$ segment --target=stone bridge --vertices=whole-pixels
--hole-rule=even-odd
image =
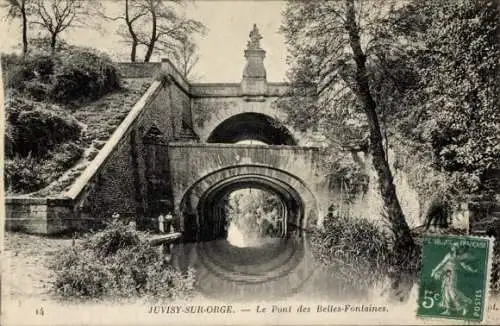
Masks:
[[[194,144],[172,143],[167,146],[170,163],[172,191],[174,205],[177,215],[181,217],[179,224],[186,237],[217,238],[224,232],[224,224],[225,214],[222,200],[232,191],[245,188],[255,188],[270,191],[279,196],[285,206],[283,213],[290,230],[294,228],[306,229],[316,224],[319,211],[318,195],[325,192],[322,179],[318,174],[317,164],[319,152],[317,148],[309,147],[270,145],[218,144]]]
[[[275,102],[287,93],[287,83],[268,83],[264,64],[265,52],[260,46],[260,36],[255,25],[244,53],[246,63],[240,83],[189,83],[168,60],[142,67],[139,63],[119,64],[123,75],[141,79],[161,70],[160,78],[154,82],[118,127],[104,146],[67,191],[54,198],[13,197],[7,199],[7,227],[38,233],[56,233],[75,228],[89,228],[117,212],[122,216],[135,220],[139,228],[146,229],[155,228],[157,215],[175,210],[179,225],[188,239],[219,237],[224,224],[224,214],[220,204],[223,197],[232,191],[243,188],[257,188],[271,191],[281,198],[284,206],[282,210],[290,230],[310,228],[326,210],[328,191],[318,166],[320,140],[312,134],[299,132],[286,124],[286,113],[279,110]]]

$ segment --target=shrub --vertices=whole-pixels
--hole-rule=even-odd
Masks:
[[[68,143],[63,143],[57,146],[54,150],[50,152],[48,158],[54,166],[56,166],[59,171],[64,171],[72,167],[82,156],[84,151],[81,145],[75,142],[66,142]]]
[[[7,64],[5,76],[6,83],[6,87],[13,89],[29,97],[39,101],[46,99],[49,94],[52,87],[51,84],[52,83],[51,76],[53,75],[55,67],[60,64],[60,57],[53,55],[41,54],[37,54],[26,57],[20,57],[16,58],[12,56],[8,58],[6,58]]]
[[[41,50],[24,57],[13,55],[3,55],[1,60],[5,62],[5,71],[6,88],[15,90],[21,94],[37,101],[45,101],[49,100],[63,104],[82,101],[95,100],[112,91],[120,89],[120,79],[118,71],[111,61],[106,55],[96,53],[92,50],[74,47],[69,47],[63,51],[54,53],[48,53]]]
[[[185,276],[174,269],[164,258],[157,248],[151,246],[145,238],[144,234],[133,229],[118,221],[113,221],[107,225],[104,230],[84,238],[82,242],[64,250],[57,257],[52,267],[56,275],[54,286],[55,292],[64,297],[95,298],[119,298],[144,297],[157,300],[183,298],[190,297],[194,292],[194,271],[189,271]]]
[[[366,219],[338,216],[331,214],[324,219],[323,228],[315,229],[311,236],[311,249],[316,260],[331,271],[333,275],[339,275],[342,281],[354,289],[361,290],[366,290],[373,286],[383,284],[390,271],[392,258],[390,239],[375,225]]]
[[[44,155],[61,143],[73,140],[74,141],[79,140],[81,133],[81,125],[72,117],[59,111],[50,109],[47,106],[34,108],[26,110],[16,106],[16,107],[7,106],[7,118],[8,122],[11,126],[11,133],[13,152],[25,157],[30,153],[36,157],[40,157]]]
[[[54,83],[51,92],[51,98],[57,102],[64,103],[69,103],[75,101],[95,100],[112,91],[120,89],[120,80],[118,71],[109,58],[103,55],[99,55],[87,50],[75,50],[67,57],[63,58],[60,67],[54,72]]]
[[[26,193],[35,191],[44,187],[47,183],[45,174],[39,160],[30,156],[24,157],[17,156],[13,158],[5,160],[4,168],[5,172],[5,187],[8,193]]]
[[[15,155],[5,160],[5,182],[6,188],[9,193],[28,193],[40,190],[59,177],[69,168],[71,167],[79,160],[83,153],[82,147],[78,144],[72,142],[68,142],[57,146],[53,151],[49,152],[46,156],[40,157],[35,157],[30,154],[23,156]]]

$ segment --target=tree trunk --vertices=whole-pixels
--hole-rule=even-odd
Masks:
[[[394,251],[395,259],[394,264],[396,268],[393,279],[393,288],[400,287],[400,283],[406,279],[412,271],[409,264],[408,258],[415,253],[415,247],[410,230],[406,221],[397,196],[392,174],[388,161],[387,161],[383,144],[383,139],[376,110],[376,104],[370,92],[369,83],[366,68],[366,57],[361,47],[359,31],[356,21],[354,5],[353,0],[346,0],[346,14],[345,28],[349,35],[349,40],[350,46],[353,52],[356,65],[355,88],[355,94],[361,102],[369,124],[370,138],[370,149],[372,156],[373,164],[378,177],[379,188],[386,212],[388,218],[391,224],[392,230],[394,237]]]
[[[27,30],[27,17],[26,12],[25,1],[22,1],[21,13],[22,17],[22,33],[23,51],[23,55],[26,55],[28,51],[28,47]]]
[[[154,43],[150,43],[148,46],[147,51],[145,55],[144,62],[149,62],[153,52],[154,48]]]
[[[57,35],[57,33],[52,33],[51,35],[51,39],[50,46],[52,53],[54,53],[56,49]]]
[[[151,35],[146,54],[145,55],[144,62],[149,62],[154,50],[156,39],[157,41],[157,21],[155,7],[151,7],[152,23],[152,28]]]
[[[136,60],[136,52],[138,44],[138,40],[133,38],[131,47],[131,51],[130,58],[131,62],[135,62]]]
[[[131,62],[135,62],[136,60],[136,53],[138,44],[138,40],[136,35],[133,29],[132,22],[130,19],[129,10],[129,4],[128,0],[126,0],[125,3],[125,19],[129,33],[132,39],[131,50],[130,56]]]

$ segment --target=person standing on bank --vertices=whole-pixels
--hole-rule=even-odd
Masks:
[[[158,218],[158,228],[160,233],[164,233],[165,231],[164,225],[165,221],[165,216],[164,218],[163,214],[160,214]]]
[[[173,223],[173,217],[171,213],[172,212],[168,212],[166,216],[165,217],[166,225],[165,229],[169,231],[168,232],[172,233],[174,232]]]

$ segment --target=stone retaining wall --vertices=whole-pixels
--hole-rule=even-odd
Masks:
[[[14,197],[5,199],[6,209],[6,214],[5,227],[9,230],[21,231],[29,233],[46,234],[54,234],[62,232],[72,227],[73,215],[73,201],[69,199],[33,198]]]
[[[119,63],[115,63],[120,73],[123,78],[149,78],[153,77],[160,72],[161,68],[161,62],[123,62]]]
[[[146,92],[132,108],[127,116],[117,128],[97,155],[72,185],[67,193],[62,194],[57,198],[10,197],[5,199],[6,211],[6,228],[30,233],[53,234],[75,229],[88,229],[96,225],[116,211],[126,218],[137,217],[148,221],[148,191],[149,183],[147,169],[148,164],[152,159],[147,155],[148,147],[144,139],[153,127],[160,131],[165,141],[173,140],[180,135],[183,128],[183,120],[189,119],[190,100],[187,83],[169,61],[165,60],[161,63],[143,64],[127,64],[131,72],[138,67],[146,67],[143,72],[135,74],[135,78],[142,78],[146,72],[161,68],[166,78],[154,82]],[[152,171],[159,179],[167,177],[161,167],[167,164],[157,164],[159,171]],[[184,125],[192,125],[191,121],[184,121]]]

